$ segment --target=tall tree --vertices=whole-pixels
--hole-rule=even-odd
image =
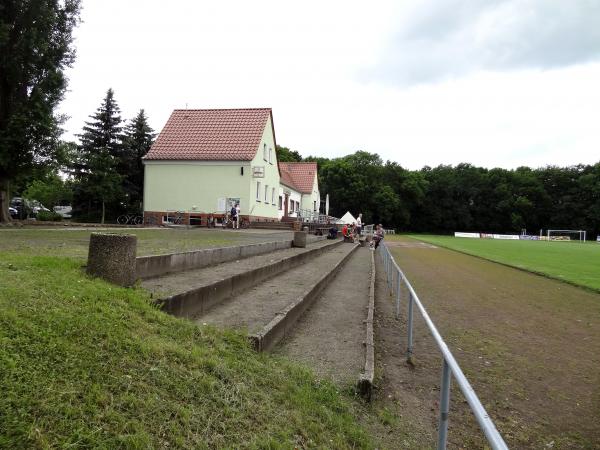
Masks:
[[[277,145],[276,150],[277,160],[280,162],[301,162],[302,158],[300,154],[296,151],[292,150],[288,148]]]
[[[123,151],[122,121],[120,115],[120,110],[114,98],[114,92],[109,88],[101,105],[83,128],[83,133],[79,135],[80,141],[74,175],[78,185],[75,194],[75,207],[81,212],[81,205],[87,202],[89,215],[93,206],[97,204],[101,207],[101,223],[105,223],[106,207],[123,200],[122,177],[119,172]]]
[[[0,4],[0,222],[10,221],[8,211],[11,182],[18,176],[31,170],[33,166],[53,158],[60,132],[59,126],[60,118],[53,112],[65,93],[67,81],[63,71],[73,63],[75,55],[72,32],[79,20],[80,0],[3,0]]]
[[[123,143],[123,149],[120,160],[119,172],[123,177],[123,186],[127,200],[127,210],[140,210],[141,204],[143,197],[144,171],[142,159],[149,150],[154,140],[155,136],[154,130],[149,126],[147,118],[143,109],[141,109],[135,118],[126,126]]]

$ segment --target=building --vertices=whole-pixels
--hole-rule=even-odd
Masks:
[[[144,159],[145,176],[144,183],[144,217],[155,217],[158,223],[169,221],[174,215],[183,216],[184,223],[198,224],[210,215],[221,217],[239,202],[242,217],[251,221],[276,221],[288,216],[297,217],[299,212],[313,210],[318,211],[320,204],[316,163],[277,163],[275,133],[271,108],[250,109],[238,109],[174,110],[160,134]]]
[[[320,205],[320,197],[317,172],[317,164],[313,162],[279,162],[280,182],[279,194],[280,198],[279,218],[289,217],[296,218],[298,217],[309,218],[319,213]]]

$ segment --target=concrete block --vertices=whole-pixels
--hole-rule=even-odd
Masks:
[[[134,284],[136,280],[136,259],[137,237],[133,235],[106,233],[92,233],[90,237],[87,268],[87,273],[93,276],[99,277],[116,284],[123,286],[130,286]]]
[[[295,247],[304,248],[306,247],[307,237],[307,232],[303,231],[295,231],[294,233],[293,246]]]

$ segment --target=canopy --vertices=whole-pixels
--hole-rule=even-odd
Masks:
[[[349,211],[344,214],[344,216],[340,219],[339,219],[337,223],[340,224],[349,224],[356,223],[356,220],[352,214]]]

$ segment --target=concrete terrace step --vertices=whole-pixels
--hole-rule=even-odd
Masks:
[[[366,349],[365,345],[366,327],[365,322],[368,318],[368,314],[371,278],[371,251],[365,248],[359,248],[348,260],[342,270],[321,293],[312,305],[299,320],[294,329],[281,343],[275,351],[312,367],[318,375],[332,378],[337,382],[344,384],[356,383],[365,366]]]
[[[319,293],[342,267],[345,261],[358,246],[348,244],[341,244],[312,260],[255,286],[217,305],[206,313],[196,316],[198,324],[208,323],[222,327],[231,327],[244,330],[250,335],[257,350],[268,350],[274,347],[280,339],[290,332],[296,321]]]
[[[152,292],[153,296],[165,311],[177,316],[188,317],[205,312],[224,299],[243,291],[260,282],[311,259],[342,244],[341,241],[316,240],[311,242],[306,248],[289,248],[265,254],[250,257],[198,269],[174,273],[160,277],[150,278],[142,281],[142,287]]]

